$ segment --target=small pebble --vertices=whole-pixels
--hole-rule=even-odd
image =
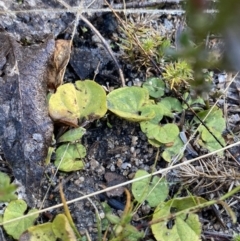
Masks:
[[[119,167],[120,168],[123,163],[123,160],[122,159],[118,159],[116,163],[117,167]]]
[[[131,168],[131,164],[127,162],[124,162],[121,167],[122,169],[126,169]]]
[[[135,175],[135,173],[130,173],[128,176],[129,179],[133,179]]]
[[[91,160],[90,163],[91,169],[94,170],[99,166],[99,162],[95,160]]]
[[[100,212],[99,215],[101,219],[104,219],[105,217],[105,213],[104,212]]]
[[[151,211],[151,207],[148,205],[142,205],[141,210],[143,214],[144,215],[148,215],[150,212]]]
[[[219,223],[215,223],[213,226],[215,231],[219,231],[220,228],[220,224]]]
[[[114,172],[116,168],[115,169],[115,165],[111,165],[110,169],[113,173]]]

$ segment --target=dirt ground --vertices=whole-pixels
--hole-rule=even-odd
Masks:
[[[83,21],[79,18],[76,30],[73,29],[76,19],[76,8],[81,5],[85,11],[84,15],[94,25],[113,48],[116,58],[119,56],[118,47],[114,41],[114,36],[119,34],[118,22],[112,13],[99,11],[105,8],[104,2],[100,0],[93,1],[69,0],[61,1],[47,0],[49,1],[31,0],[14,1],[2,0],[0,4],[0,26],[13,35],[17,41],[28,44],[39,43],[52,34],[55,39],[63,39],[70,40],[74,31],[72,54],[64,78],[64,82],[73,82],[77,80],[91,79],[95,78],[96,82],[108,88],[115,88],[120,87],[121,83],[116,65],[109,54],[101,44],[96,36]],[[125,121],[109,113],[107,117],[87,125],[87,132],[83,138],[83,143],[87,150],[87,156],[84,161],[85,165],[84,170],[68,174],[60,172],[52,181],[52,185],[43,207],[48,207],[60,202],[58,183],[62,179],[65,196],[68,201],[80,196],[91,193],[97,190],[101,190],[103,186],[110,186],[133,178],[136,171],[142,169],[151,172],[156,156],[157,149],[148,144],[147,138],[141,131],[139,125]],[[96,240],[98,230],[96,222],[95,210],[91,202],[95,204],[101,214],[102,210],[101,201],[107,200],[115,213],[120,213],[125,204],[125,195],[121,193],[114,196],[100,195],[93,198],[72,204],[69,207],[75,223],[80,232],[84,234],[87,228],[92,240]],[[239,223],[232,225],[229,217],[226,213],[220,214],[223,211],[209,208],[200,213],[203,229],[203,240],[231,240],[232,234],[240,231]],[[146,73],[133,70],[132,66],[119,59],[127,85],[130,86],[141,83],[146,79]],[[181,15],[155,15],[156,23],[161,24],[166,32],[173,35],[177,22],[181,21]],[[169,177],[172,197],[179,189],[182,181],[190,181],[185,179],[179,180],[179,173],[170,173]],[[229,105],[234,109],[238,105],[239,95],[234,84],[228,92],[232,99]],[[151,213],[151,208],[145,203],[137,213],[135,220]],[[238,219],[240,218],[240,212],[238,203],[239,198],[235,196],[233,207]],[[159,157],[156,170],[164,168],[168,165]],[[239,169],[236,165],[230,161],[223,159],[227,168]],[[45,178],[42,185],[43,194],[47,191],[49,184],[49,179]],[[223,73],[217,73],[216,78],[216,86],[220,85],[220,79],[225,77]],[[162,4],[162,9],[176,9],[178,5]],[[46,172],[50,178],[56,169],[52,164]],[[219,198],[221,191],[211,194],[204,196],[208,198]],[[200,180],[192,180],[189,186],[190,190],[194,188]],[[61,126],[55,124],[55,132],[56,136],[61,130]],[[195,195],[203,195],[205,189],[197,189]],[[62,209],[51,211],[50,216],[60,213]],[[236,109],[228,118],[235,118]],[[48,215],[44,215],[41,220],[48,221]],[[111,3],[120,5],[120,1],[116,0]],[[8,172],[11,171],[3,165],[2,169]],[[151,240],[151,234],[148,235],[145,240]],[[71,7],[66,11],[66,4]],[[6,240],[11,240],[5,233]],[[145,221],[134,221],[139,224]],[[90,9],[87,14],[86,8]],[[227,184],[225,189],[230,188]],[[106,178],[110,174],[110,179]],[[216,183],[212,188],[216,188]]]

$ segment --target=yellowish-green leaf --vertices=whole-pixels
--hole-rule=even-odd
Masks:
[[[50,146],[48,149],[47,157],[45,159],[45,165],[49,165],[50,164],[52,155],[55,150],[55,148]]]
[[[20,236],[19,241],[40,241],[38,240],[45,241],[57,241],[57,239],[53,232],[52,227],[52,223],[43,223],[45,224],[41,224],[34,226],[30,227],[29,229]]]
[[[154,139],[148,139],[149,144],[150,144],[158,148],[159,147],[163,145],[163,144]]]
[[[210,113],[209,112],[210,110],[203,111],[199,113],[198,114],[199,118],[202,120],[207,116],[206,120],[204,122],[208,128],[212,133],[212,134],[207,130],[205,126],[201,125],[198,129],[198,130],[201,135],[201,139],[198,140],[198,143],[203,147],[209,150],[210,151],[214,151],[220,149],[224,146],[226,145],[224,138],[222,137],[222,133],[226,127],[226,123],[221,110],[216,107],[215,108],[214,107]],[[195,123],[199,123],[199,120],[196,118],[194,118]],[[218,152],[218,155],[222,156],[224,152]],[[211,135],[214,134],[218,141],[215,138]],[[222,145],[222,147],[218,142],[219,141]]]
[[[86,156],[86,150],[84,146],[78,143],[75,144],[64,144],[59,147],[58,148],[56,151],[56,159],[54,163],[57,168],[59,165],[59,170],[67,172],[81,170],[84,166],[84,164],[82,160],[80,160]]]
[[[155,133],[154,138],[158,141],[162,143],[167,143],[174,142],[174,140],[178,137],[179,133],[179,130],[176,124],[167,124],[165,125],[164,125],[157,130],[159,131]]]
[[[21,235],[19,241],[40,241],[38,240],[45,241],[55,241],[59,240],[70,241],[75,241],[77,240],[75,235],[65,215],[63,214],[58,214],[55,218],[52,223],[47,223],[41,224],[28,228],[27,232]]]
[[[79,118],[81,119],[83,118],[91,120],[98,119],[104,116],[107,110],[107,105],[106,94],[104,90],[100,85],[93,81],[89,80],[84,80],[86,81],[76,81],[75,84],[78,91],[77,97],[78,105],[80,110],[80,114]]]
[[[132,184],[132,192],[135,199],[140,203],[141,203],[146,200],[151,207],[155,207],[156,206],[167,198],[169,190],[165,178],[160,178],[156,176],[152,177],[150,177],[137,181]],[[143,170],[138,170],[133,178],[137,178],[148,175],[148,172],[147,172]]]
[[[17,195],[13,193],[16,191],[17,187],[17,185],[15,184],[11,184],[10,181],[10,177],[6,174],[2,172],[0,172],[0,201],[3,202],[9,202],[11,200],[17,199]]]
[[[207,149],[212,152],[213,151],[221,149],[223,147],[217,142],[219,141],[224,147],[226,144],[224,138],[223,138],[221,133],[217,131],[214,131],[213,128],[209,128],[214,134],[218,140],[218,141],[214,138],[212,134],[204,127],[202,125],[201,131],[202,129],[201,135],[201,139],[198,140],[198,143],[203,147]],[[219,152],[218,151],[218,155],[223,156],[223,151]]]
[[[107,109],[106,94],[102,87],[93,81],[89,80],[84,81],[76,81],[76,89],[73,84],[69,83],[63,85],[57,88],[56,94],[52,94],[49,100],[49,113],[51,117],[54,121],[58,121],[76,127],[78,126],[78,119],[87,119],[92,120],[100,118],[105,115]]]
[[[109,93],[107,97],[108,109],[117,115],[121,117],[130,121],[134,121],[138,122],[152,119],[155,116],[154,111],[150,112],[148,115],[142,116],[140,115],[141,109],[143,106],[149,103],[149,97],[148,90],[143,88],[137,87],[133,86],[135,87],[125,87],[117,89]]]
[[[183,109],[181,104],[179,100],[175,98],[171,97],[164,97],[166,98],[162,98],[160,102],[161,104],[170,106],[170,108],[172,111],[181,112],[182,110]]]
[[[221,133],[222,132],[223,132],[226,127],[226,123],[224,117],[223,119],[223,115],[222,110],[216,107],[212,109],[212,110],[208,116],[205,120],[204,122],[207,126],[209,128],[213,128],[213,130]],[[203,111],[199,113],[198,114],[199,118],[202,120],[206,117],[210,110],[205,110],[207,111]],[[200,121],[196,118],[194,118],[194,120],[196,123],[200,123]],[[199,131],[201,131],[201,128],[203,127],[200,127]]]
[[[207,202],[207,200],[201,197],[193,196],[187,196],[189,197],[177,198],[173,199],[168,201],[167,204],[168,205],[175,208],[177,212],[178,211],[184,210],[186,209],[197,206],[197,205],[202,204],[206,202]]]
[[[146,134],[149,139],[154,139],[154,136],[159,129],[160,128],[159,123],[163,117],[163,115],[161,107],[157,105],[153,105],[147,105],[141,108],[141,115],[144,116],[148,116],[152,113],[154,113],[155,116],[150,120],[146,121],[141,121],[140,124],[141,130]]]
[[[18,239],[23,232],[33,225],[33,224],[35,220],[38,216],[38,214],[35,214],[35,215],[27,217],[12,223],[6,224],[4,226],[5,231],[15,239]],[[27,204],[22,200],[14,200],[10,202],[5,211],[3,221],[5,222],[23,216],[27,209]],[[28,213],[36,212],[38,210],[36,209],[31,209]]]
[[[175,210],[177,212],[189,208],[196,206],[201,203],[205,202],[207,200],[197,197],[186,197],[188,198],[173,199],[160,205],[156,208],[154,212],[152,221],[156,222],[151,227],[154,236],[157,241],[200,241],[201,229],[201,224],[199,220],[198,215],[186,212],[185,214],[177,215],[174,221],[172,228],[170,230],[167,226],[168,220],[172,215],[171,210]]]
[[[148,138],[150,143],[153,143],[154,146],[159,146],[161,142],[162,143],[166,144],[167,143],[174,142],[174,141],[177,137],[179,133],[179,130],[176,124],[168,124],[161,126],[159,124],[164,115],[168,115],[169,110],[171,106],[170,107],[170,102],[167,102],[165,106],[162,104],[155,105],[151,104],[152,105],[146,105],[141,108],[142,116],[147,116],[151,113],[153,112],[155,116],[150,120],[146,121],[141,121],[140,124],[141,130],[146,134]]]
[[[169,116],[167,117],[173,118],[173,114],[171,108],[171,103],[166,101],[164,103],[158,102],[157,104],[161,109],[161,113],[165,116]]]
[[[73,230],[70,225],[67,218],[64,214],[60,214],[56,216],[52,224],[52,229],[55,235],[58,240],[71,241],[75,241],[77,240]]]
[[[164,113],[162,111],[161,107],[158,105],[153,104],[149,104],[144,106],[141,108],[141,115],[143,116],[147,116],[151,115],[152,112],[154,112],[155,116],[150,120],[148,121],[151,122],[153,124],[154,124],[158,125],[161,120],[162,120]],[[141,124],[147,121],[143,121],[139,124]]]
[[[148,91],[150,96],[154,98],[159,98],[163,96],[164,95],[165,85],[165,84],[162,79],[153,77],[154,78],[151,78],[147,79],[145,83],[143,84],[143,88],[146,88]]]
[[[109,212],[109,213],[106,214],[106,218],[108,219],[110,223],[115,224],[119,224],[121,221],[119,217]]]
[[[51,95],[50,99],[49,100],[49,113],[51,117],[54,121],[58,121],[64,123],[74,126],[77,126],[78,122],[79,112],[80,112],[77,100],[77,93],[75,88],[73,84],[69,83],[63,85],[58,87],[56,93]]]
[[[58,143],[63,142],[72,142],[80,140],[82,136],[86,133],[86,129],[81,127],[76,128],[72,129],[71,129],[66,132],[58,139]]]

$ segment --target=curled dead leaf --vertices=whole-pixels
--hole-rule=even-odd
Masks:
[[[71,52],[71,41],[69,40],[62,40],[60,39],[55,41],[55,48],[54,52],[48,73],[48,88],[55,91],[58,86],[62,85],[64,75],[66,67],[69,61]]]

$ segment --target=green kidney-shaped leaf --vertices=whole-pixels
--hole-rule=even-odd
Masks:
[[[66,132],[58,139],[58,143],[63,142],[73,142],[81,139],[82,136],[86,133],[86,129],[81,127],[76,128],[72,129],[71,129]]]
[[[59,170],[67,172],[80,170],[81,169],[84,167],[84,164],[82,160],[80,160],[86,156],[86,150],[84,146],[78,143],[74,144],[64,144],[57,148],[56,153],[56,158],[55,163],[54,161],[55,166],[59,167]]]
[[[213,128],[213,131],[222,132],[223,132],[226,127],[226,123],[224,117],[223,119],[223,114],[221,109],[219,109],[216,107],[211,110],[211,113],[210,110],[206,110],[198,113],[199,118],[202,120],[208,115],[204,122],[207,126],[209,128]],[[200,123],[200,122],[195,116],[194,120],[196,123]]]
[[[179,130],[177,125],[175,124],[166,124],[159,128],[158,132],[155,133],[154,138],[158,141],[162,143],[167,143],[174,142],[176,138],[177,138],[179,134]]]
[[[100,85],[93,81],[89,80],[84,80],[86,81],[76,81],[75,84],[78,91],[77,94],[78,105],[80,110],[80,114],[79,118],[81,119],[84,118],[90,120],[98,119],[104,116],[107,110],[107,105],[106,94],[104,90]]]
[[[153,146],[157,147],[157,148],[163,145],[163,144],[154,139],[148,139],[149,144],[151,144]]]
[[[172,107],[171,108],[171,103],[166,101],[164,103],[158,102],[157,104],[161,109],[161,113],[165,116],[169,116],[167,117],[173,118],[174,115],[173,114],[171,109]]]
[[[106,94],[102,87],[93,81],[89,80],[84,81],[76,81],[76,89],[73,84],[69,83],[63,85],[58,87],[56,93],[51,95],[49,101],[49,113],[51,117],[54,121],[62,122],[70,125],[76,127],[78,126],[78,119],[83,119],[93,120],[101,117],[105,115],[107,108]]]
[[[162,120],[164,112],[163,114],[162,109],[159,105],[151,104],[149,104],[144,106],[141,109],[141,115],[143,116],[147,116],[152,115],[150,114],[154,112],[154,116],[155,115],[151,120],[148,121],[154,124],[160,124],[158,123]],[[143,120],[140,124],[143,122],[144,122]]]
[[[13,193],[16,191],[17,187],[17,185],[15,184],[11,184],[10,181],[10,177],[6,174],[2,172],[0,172],[0,201],[3,202],[9,202],[11,200],[17,199],[17,195]]]
[[[217,131],[214,131],[213,128],[209,128],[212,133],[214,133],[215,137],[219,140],[218,141],[214,138],[212,134],[203,126],[202,125],[200,130],[201,134],[201,139],[198,140],[198,144],[207,149],[211,152],[214,151],[221,149],[223,147],[217,142],[219,141],[224,147],[226,144],[224,138],[223,138],[221,133]],[[220,156],[223,156],[223,151],[218,152],[219,157]]]
[[[162,99],[161,99],[160,103],[164,105],[166,105],[170,106],[170,108],[172,111],[181,112],[182,110],[183,109],[181,104],[179,100],[175,98],[171,97],[166,97]]]
[[[157,145],[161,143],[163,144],[174,143],[179,134],[179,130],[176,124],[168,124],[161,126],[154,124],[149,121],[145,121],[140,123],[141,130],[146,134],[151,144],[152,142],[154,146],[159,146]]]
[[[3,225],[6,232],[10,235],[15,239],[18,239],[22,233],[26,230],[31,226],[32,226],[35,220],[38,216],[38,213],[34,215],[30,216],[8,224]],[[25,213],[27,209],[27,204],[22,200],[12,200],[8,205],[4,213],[3,221],[5,222],[16,218],[24,216]],[[31,209],[28,213],[36,212],[38,210],[36,209]]]
[[[154,77],[147,79],[145,83],[143,84],[143,88],[146,88],[148,91],[150,96],[154,98],[159,98],[164,95],[165,85],[164,81],[162,79]]]
[[[198,113],[199,118],[203,120],[206,116],[207,116],[206,120],[204,122],[208,128],[211,132],[211,134],[203,125],[198,128],[198,130],[201,135],[201,139],[198,140],[198,143],[202,146],[210,151],[214,151],[219,149],[226,145],[224,138],[222,137],[222,133],[226,127],[226,123],[221,110],[217,108],[213,108],[211,112],[208,110]],[[196,123],[199,123],[199,120],[197,118],[193,118]],[[220,151],[222,152],[218,152],[218,155],[222,156],[224,152]],[[212,134],[214,134],[218,141],[214,138]],[[219,141],[222,145],[222,146],[217,142]]]
[[[140,125],[142,132],[143,132],[147,135],[148,139],[154,139],[154,137],[157,131],[158,133],[159,129],[160,128],[162,128],[159,125],[151,123],[150,121],[144,121],[140,123]]]
[[[149,139],[153,139],[156,131],[157,130],[160,128],[159,125],[159,123],[163,117],[162,110],[160,106],[159,105],[155,105],[151,104],[153,105],[147,105],[141,108],[141,115],[143,116],[147,116],[151,113],[154,113],[155,116],[150,120],[148,121],[141,121],[140,124],[141,130],[147,135]]]
[[[146,200],[151,207],[155,207],[156,206],[167,198],[169,190],[165,178],[160,178],[156,176],[152,177],[154,178],[149,177],[135,182],[132,185],[132,192],[135,199],[140,203],[141,203]],[[148,172],[147,172],[143,170],[138,170],[136,173],[134,178],[137,178],[148,175]]]
[[[140,114],[141,108],[145,105],[149,103],[149,95],[147,90],[143,88],[137,87],[133,86],[135,87],[125,87],[114,90],[108,94],[107,98],[108,108],[111,111],[117,115],[121,117],[130,121],[134,121],[138,122],[152,119],[155,116],[153,111],[148,114],[150,115],[145,116],[141,116]]]

